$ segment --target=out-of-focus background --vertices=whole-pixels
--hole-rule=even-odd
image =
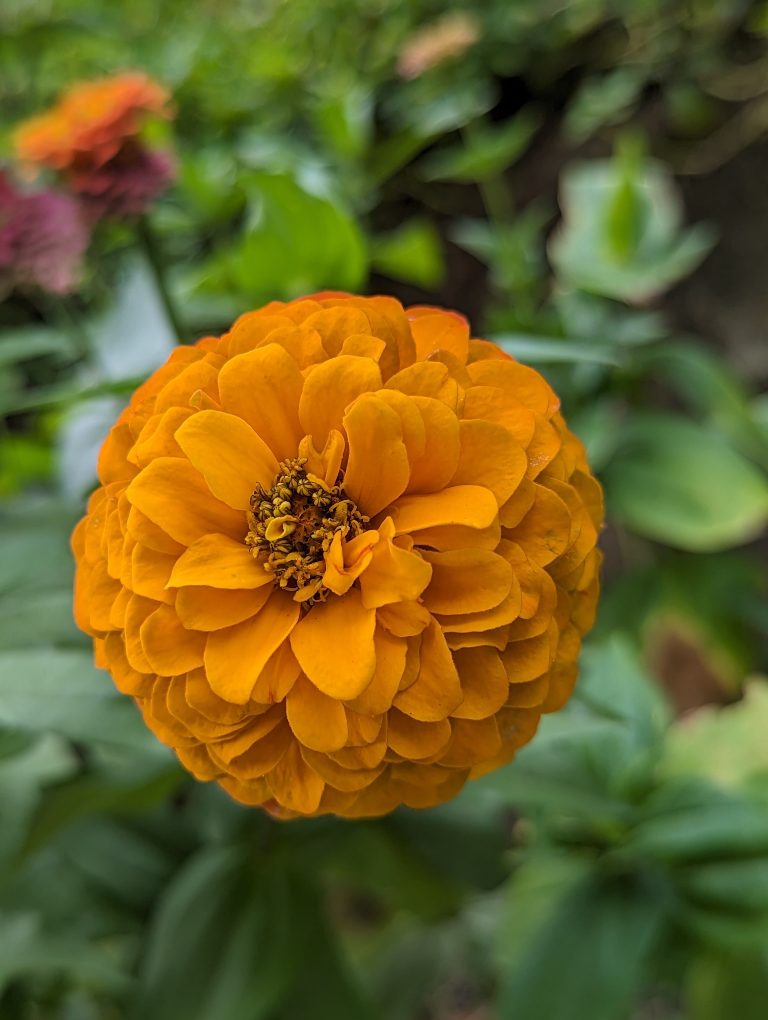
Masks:
[[[1,1020],[491,1020],[765,1020],[768,989],[768,578],[764,530],[768,513],[768,297],[768,4],[746,0],[479,0],[464,4],[409,0],[7,0],[0,5],[0,1012]],[[97,448],[134,385],[164,360],[173,343],[220,331],[249,307],[322,288],[392,293],[408,302],[444,304],[470,315],[475,331],[546,373],[561,394],[568,421],[585,441],[607,494],[605,594],[575,696],[510,767],[470,785],[454,803],[427,813],[403,810],[379,821],[278,823],[187,777],[93,664],[88,643],[72,624],[69,532],[93,483]],[[170,91],[174,115],[147,124],[143,143],[166,154],[168,186],[138,213],[68,221],[60,178],[31,176],[14,154],[13,131],[73,84],[127,69],[144,71]],[[25,243],[25,273],[8,254]]]

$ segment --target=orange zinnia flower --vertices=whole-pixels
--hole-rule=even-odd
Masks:
[[[15,132],[17,157],[30,169],[48,169],[59,173],[73,190],[90,205],[95,213],[139,214],[170,180],[173,165],[167,154],[148,149],[140,139],[142,129],[149,116],[169,117],[171,108],[167,90],[140,72],[127,72],[102,80],[77,84],[66,93],[52,109],[23,123]]]
[[[138,390],[106,440],[99,463],[100,484],[72,538],[77,564],[75,608],[78,624],[94,637],[97,663],[111,672],[119,690],[135,698],[149,727],[199,780],[216,780],[236,799],[283,815],[380,815],[401,804],[424,808],[451,798],[467,780],[505,763],[533,736],[542,713],[559,709],[574,688],[581,637],[592,624],[598,592],[597,534],[603,517],[601,491],[586,465],[582,444],[566,429],[555,394],[539,374],[471,335],[460,315],[429,307],[404,309],[395,299],[325,293],[287,304],[276,302],[244,316],[224,335],[181,348]]]

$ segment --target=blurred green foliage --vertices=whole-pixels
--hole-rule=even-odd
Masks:
[[[288,1020],[300,1018],[587,1020],[763,1020],[768,993],[768,797],[766,644],[768,604],[759,537],[768,519],[768,409],[735,359],[682,330],[664,295],[703,261],[718,239],[712,224],[686,225],[675,172],[712,170],[767,128],[768,7],[743,0],[484,1],[461,7],[422,0],[222,0],[193,4],[172,0],[20,0],[0,7],[0,153],[9,162],[11,129],[71,82],[135,64],[170,86],[178,114],[162,139],[178,153],[179,180],[151,214],[156,272],[130,226],[102,225],[93,240],[82,289],[66,302],[18,292],[0,304],[0,889],[0,1017],[4,1020]],[[510,766],[471,785],[445,808],[352,824],[330,819],[279,824],[188,778],[91,662],[89,644],[72,624],[68,535],[94,478],[96,449],[127,395],[165,356],[174,336],[161,297],[174,303],[186,341],[223,328],[252,305],[325,287],[388,290],[411,300],[450,304],[473,315],[474,328],[550,376],[607,489],[605,599],[576,694]],[[453,7],[474,19],[475,43],[410,77],[402,72],[403,51],[418,52]]]

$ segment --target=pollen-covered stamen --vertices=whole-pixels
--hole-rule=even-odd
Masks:
[[[294,598],[308,607],[327,598],[328,591],[322,580],[326,568],[324,557],[337,533],[350,539],[364,531],[369,520],[344,493],[340,475],[335,486],[329,488],[321,479],[305,472],[306,458],[283,461],[271,488],[267,491],[259,484],[251,497],[248,516],[249,530],[245,540],[253,555],[261,560],[266,571],[274,573],[280,587],[294,593]]]

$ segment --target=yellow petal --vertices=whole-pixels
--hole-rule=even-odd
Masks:
[[[244,514],[233,509],[214,497],[199,472],[187,460],[174,458],[158,458],[145,467],[133,480],[126,491],[130,502],[171,537],[186,547],[207,534],[218,533],[241,539],[247,529]]]
[[[349,406],[343,418],[343,425],[348,439],[349,453],[344,479],[344,490],[364,514],[373,517],[403,493],[409,480],[410,468],[407,451],[403,441],[399,414],[374,394],[364,394]]]
[[[461,704],[453,711],[452,716],[459,719],[479,719],[489,717],[499,711],[506,702],[510,688],[509,680],[498,652],[494,649],[487,646],[454,651],[453,656],[460,678],[463,697]]]
[[[286,699],[286,713],[289,724],[296,738],[305,746],[316,751],[326,752],[337,750],[345,745],[348,733],[346,713],[343,705],[338,701],[325,695],[301,673]]]
[[[176,595],[174,607],[184,627],[192,630],[205,631],[219,630],[247,620],[261,610],[271,593],[269,588],[265,586],[257,589],[225,590],[202,586],[190,586],[181,588]]]
[[[238,704],[245,704],[249,698],[259,675],[270,657],[292,630],[300,613],[299,605],[281,590],[274,590],[262,610],[252,619],[229,628],[211,633],[208,637],[205,652],[205,666],[211,689],[223,699]]]
[[[140,638],[142,649],[153,671],[162,676],[178,676],[201,665],[203,661],[203,653],[205,645],[205,635],[187,631],[172,608],[162,605],[146,618],[140,629]]]
[[[376,362],[369,359],[344,355],[312,367],[308,370],[299,404],[299,416],[304,433],[311,435],[316,446],[322,448],[331,429],[341,429],[345,411],[354,400],[363,393],[378,389],[382,385],[380,372]]]
[[[422,633],[419,670],[416,680],[407,688],[399,693],[394,700],[395,707],[405,714],[422,721],[439,721],[446,718],[462,703],[462,694],[458,672],[439,626],[434,622]]]
[[[324,446],[321,451],[316,450],[311,436],[304,436],[299,445],[298,457],[306,459],[305,469],[307,474],[314,475],[322,480],[329,488],[335,486],[346,448],[344,437],[338,430],[332,429],[329,433]]]
[[[221,368],[218,384],[223,409],[246,420],[273,452],[278,460],[296,456],[299,442],[304,432],[298,421],[298,407],[304,379],[295,360],[278,344],[270,344],[231,359]]]
[[[292,632],[290,638],[293,651],[303,671],[322,692],[340,700],[353,699],[363,691],[372,678],[375,668],[374,634],[376,618],[375,610],[363,607],[359,592],[352,588],[344,597],[329,596],[328,601],[312,607],[300,621]]]
[[[512,567],[502,556],[485,549],[457,549],[443,552],[424,551],[423,556],[432,567],[432,578],[424,593],[424,602],[431,613],[457,614],[482,612],[494,608],[508,595],[514,582],[514,572]]]
[[[399,637],[406,637],[418,635],[429,625],[433,618],[427,609],[420,602],[413,601],[409,602],[399,602],[389,605],[384,605],[377,610],[377,620],[392,634]]]
[[[449,525],[461,525],[475,529],[482,529],[491,525],[497,517],[498,506],[494,495],[485,487],[470,485],[459,485],[450,487],[435,493],[404,496],[397,500],[390,511],[397,534],[416,532],[423,529]]]
[[[177,560],[168,583],[168,587],[197,586],[203,585],[221,589],[254,589],[274,584],[274,576],[266,573],[242,541],[235,541],[225,535],[208,534],[191,545]]]
[[[213,410],[203,410],[187,419],[175,434],[175,438],[193,465],[200,473],[213,494],[234,509],[248,510],[250,499],[258,483],[266,489],[270,488],[278,472],[277,460],[268,446],[243,419],[235,415]]]

